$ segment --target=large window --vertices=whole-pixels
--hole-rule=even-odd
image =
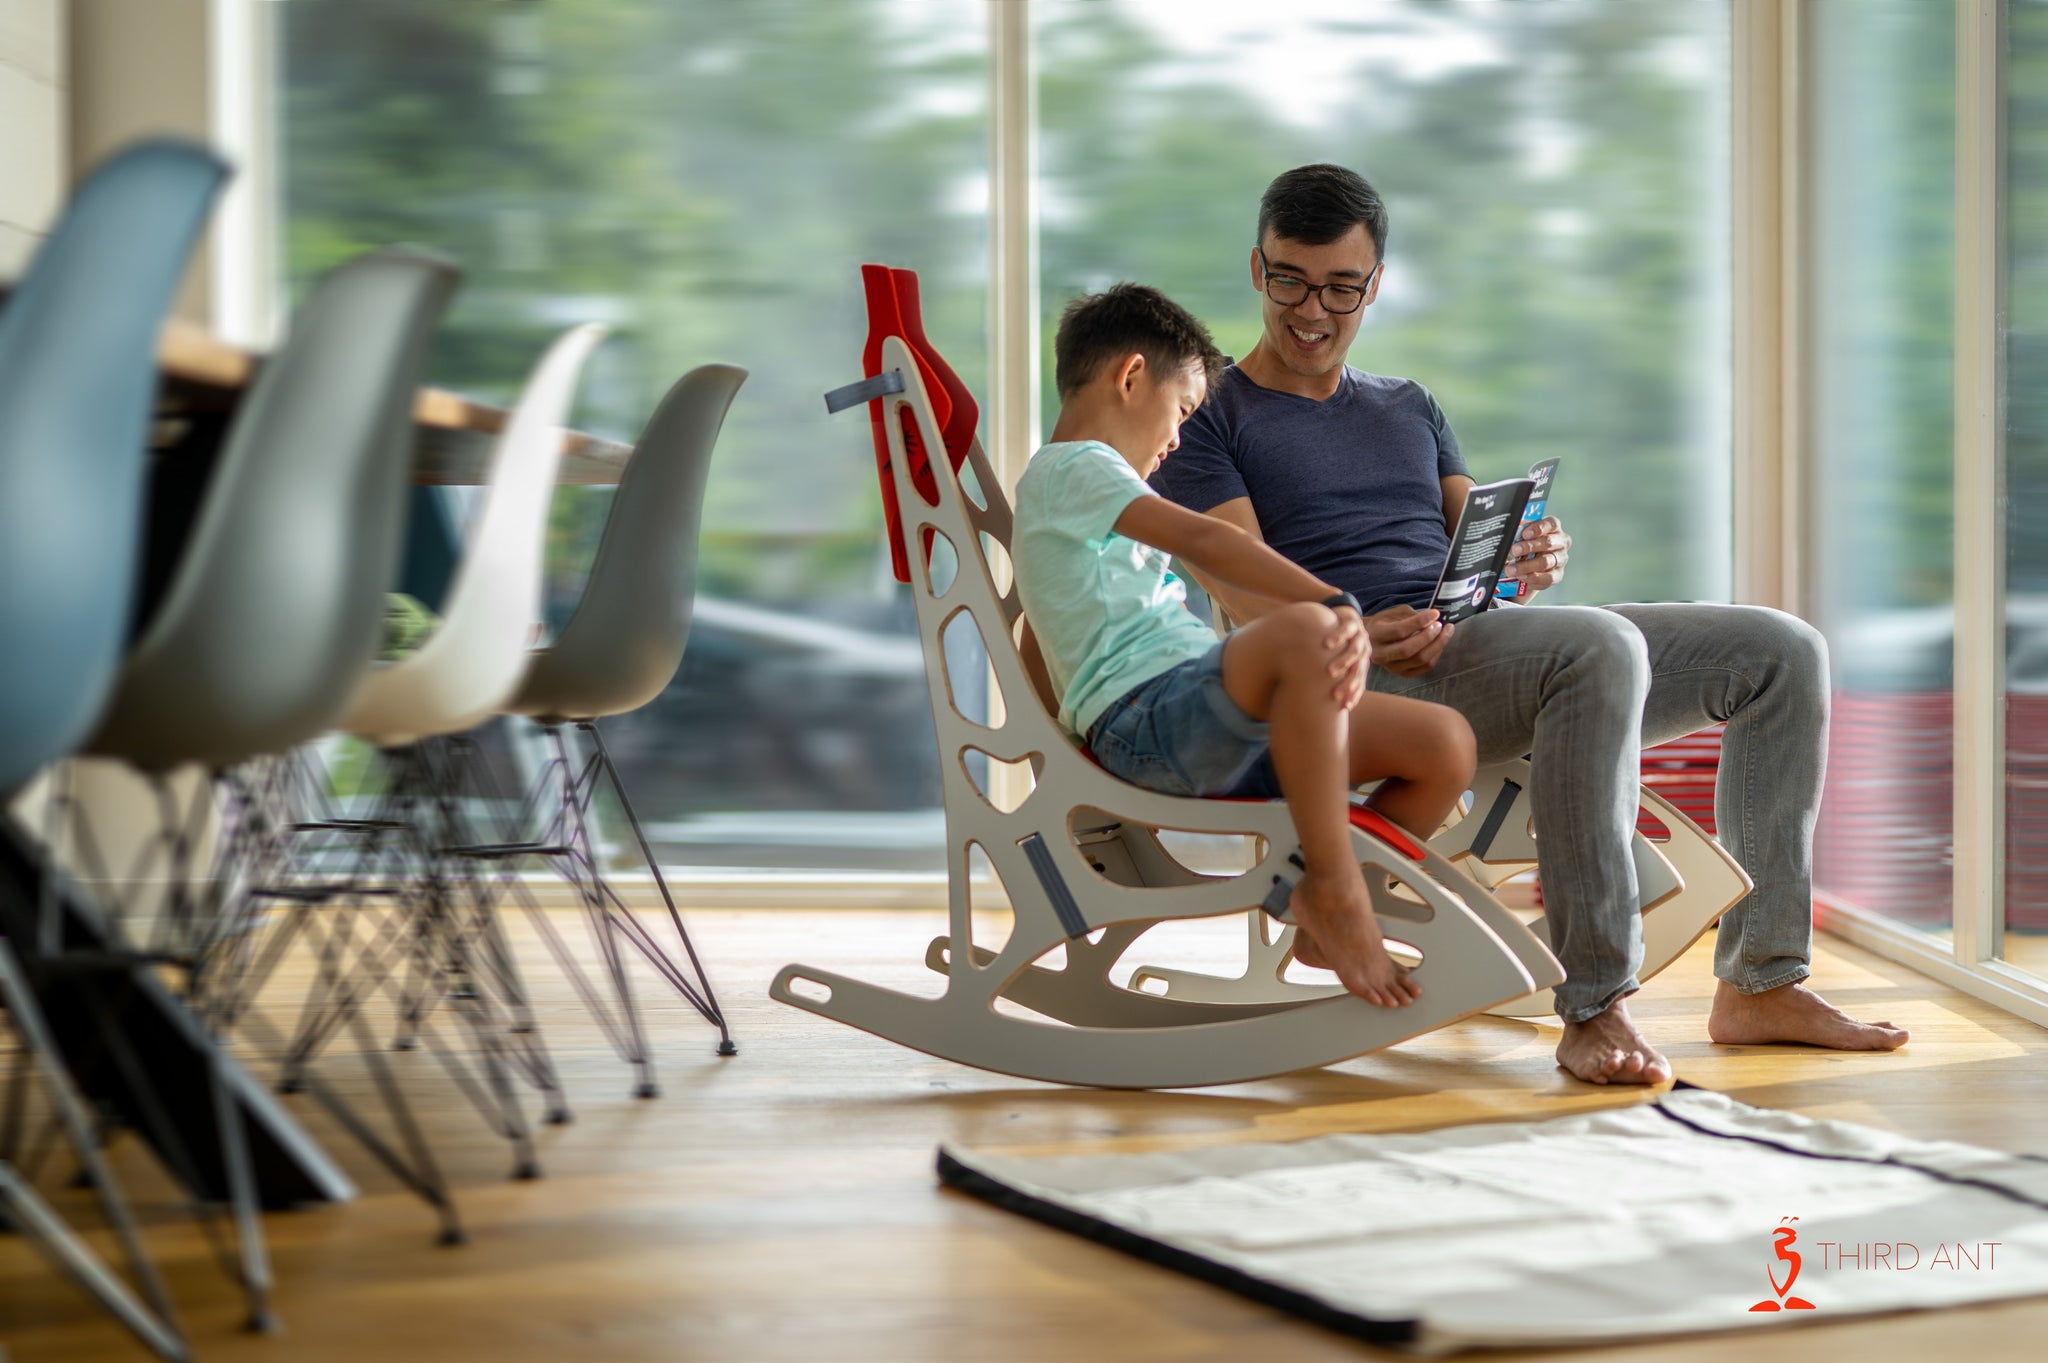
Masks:
[[[434,362],[436,384],[504,401],[555,330],[591,318],[615,329],[586,381],[577,424],[627,441],[677,374],[712,359],[750,369],[713,463],[695,626],[681,678],[655,705],[608,728],[664,861],[681,866],[937,871],[944,865],[937,764],[908,596],[890,580],[864,421],[826,418],[819,393],[854,376],[864,329],[856,266],[875,259],[920,270],[930,332],[975,389],[988,393],[990,10],[981,0],[298,0],[280,7],[286,269],[295,290],[356,250],[415,241],[459,259],[467,280]],[[1555,454],[1567,458],[1559,507],[1579,540],[1566,599],[1725,598],[1729,589],[1727,230],[1728,5],[1539,0],[1509,6],[1321,0],[1270,13],[1196,0],[1031,0],[1041,139],[1037,196],[1045,316],[1076,292],[1126,277],[1157,283],[1204,315],[1228,350],[1251,345],[1258,318],[1244,268],[1259,190],[1285,166],[1326,158],[1356,166],[1382,186],[1394,214],[1388,277],[1353,362],[1422,379],[1442,399],[1477,473],[1501,477]],[[573,606],[610,494],[564,489],[554,505],[550,615]]]
[[[1917,928],[1946,931],[1951,921],[1954,695],[1954,519],[1955,15],[1951,6],[1916,0],[1825,0],[1809,8],[1811,105],[1811,441],[1816,622],[1830,638],[1835,682],[1829,776],[1817,841],[1817,883],[1840,899]]]
[[[1278,170],[1311,161],[1336,161],[1362,172],[1388,200],[1391,223],[1383,284],[1349,357],[1358,368],[1416,378],[1436,393],[1481,480],[1518,475],[1539,459],[1563,456],[1556,509],[1577,538],[1570,577],[1554,600],[1727,599],[1730,589],[1727,157],[1728,7],[1721,3],[1665,5],[1556,0],[1510,5],[1313,2],[1266,7],[1184,0],[1038,0],[1033,7],[1040,85],[1043,334],[1047,345],[1066,299],[1124,278],[1155,284],[1205,318],[1226,352],[1244,354],[1259,337],[1259,301],[1246,271],[1260,193]]]
[[[722,433],[710,477],[695,618],[682,676],[655,704],[606,728],[662,859],[680,865],[942,870],[937,761],[910,601],[890,575],[866,420],[857,413],[828,419],[819,394],[857,376],[866,325],[857,266],[876,259],[919,269],[929,331],[976,388],[984,387],[987,345],[987,34],[980,4],[876,0],[738,4],[720,0],[482,0],[424,6],[411,0],[296,0],[284,9],[282,118],[289,274],[297,287],[354,252],[392,242],[424,243],[460,261],[466,282],[436,353],[434,382],[506,401],[554,331],[579,320],[607,321],[614,334],[588,375],[576,422],[629,442],[669,384],[692,365],[722,360],[751,371]],[[573,604],[609,503],[609,490],[563,489],[554,503],[550,614],[559,620]]]

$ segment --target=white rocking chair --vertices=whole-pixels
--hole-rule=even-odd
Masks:
[[[1285,802],[1182,799],[1128,785],[1095,766],[1036,696],[1015,642],[1021,610],[1015,590],[997,591],[990,548],[1008,552],[1013,518],[974,431],[976,412],[964,387],[922,335],[914,274],[864,267],[871,323],[864,381],[827,397],[834,411],[865,401],[871,406],[897,576],[912,585],[941,755],[948,845],[949,933],[931,942],[926,963],[947,977],[943,996],[924,998],[809,966],[785,966],[771,986],[772,997],[926,1052],[996,1072],[1055,1082],[1127,1088],[1198,1086],[1254,1079],[1360,1056],[1558,984],[1563,972],[1546,947],[1476,880],[1366,808],[1353,808],[1354,846],[1389,944],[1419,958],[1420,1001],[1385,1010],[1343,993],[1246,978],[1243,991],[1272,997],[1190,998],[1117,985],[1109,971],[1148,928],[1169,920],[1245,914],[1252,941],[1285,957],[1293,932],[1265,937],[1297,871],[1297,838]],[[993,670],[1001,721],[985,725],[961,712],[942,641],[961,621],[978,633]],[[1161,845],[1161,829],[1251,837],[1256,863],[1240,875],[1204,875],[1185,868]],[[1015,921],[999,951],[973,946],[969,862],[979,847],[1007,891]],[[1032,767],[1036,786],[1015,808],[1001,809],[973,775],[972,756]],[[971,499],[957,474],[965,461],[980,495]],[[996,1009],[1000,999],[1039,1016]],[[1042,959],[1063,947],[1057,968]]]

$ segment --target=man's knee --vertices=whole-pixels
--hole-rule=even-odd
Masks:
[[[1744,613],[1744,633],[1752,638],[1760,651],[1779,664],[1791,675],[1809,680],[1824,692],[1829,684],[1829,654],[1826,640],[1819,630],[1806,621],[1789,613],[1766,607],[1747,606],[1734,608]]]
[[[1649,687],[1650,666],[1647,642],[1633,623],[1614,612],[1584,607],[1545,608],[1544,614],[1557,617],[1552,626],[1552,640],[1565,676],[1617,692],[1618,697],[1631,698],[1638,711]]]

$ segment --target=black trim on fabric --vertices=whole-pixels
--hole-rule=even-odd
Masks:
[[[1408,1344],[1418,1340],[1420,1323],[1416,1318],[1381,1320],[1343,1311],[1321,1299],[1238,1270],[1064,1206],[1027,1194],[955,1159],[942,1149],[937,1156],[937,1173],[942,1184],[996,1206],[1279,1309],[1336,1332],[1377,1344]]]
[[[2022,1205],[2048,1211],[2048,1201],[2032,1198],[1997,1183],[1949,1174],[1939,1170],[1895,1158],[1875,1159],[1854,1155],[1824,1154],[1785,1144],[1767,1137],[1718,1131],[1687,1119],[1673,1112],[1660,1102],[1648,1105],[1659,1114],[1696,1133],[1719,1139],[1740,1141],[1760,1145],[1785,1153],[1821,1161],[1858,1163],[1863,1165],[1901,1169],[1921,1174],[1933,1180],[1955,1186],[1970,1187],[1993,1193]]]

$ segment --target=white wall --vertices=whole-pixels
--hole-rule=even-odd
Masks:
[[[69,152],[68,117],[67,0],[0,0],[0,278],[17,274],[57,210],[66,181]]]
[[[209,0],[57,0],[68,13],[68,104],[69,138],[65,172],[73,181],[110,152],[139,136],[173,134],[209,142]],[[201,324],[210,323],[208,249],[202,245],[186,278],[174,310],[179,316]],[[0,0],[1,10],[22,0]]]

